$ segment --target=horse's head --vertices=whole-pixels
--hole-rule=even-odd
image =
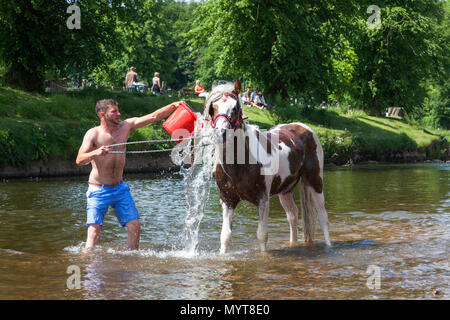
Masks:
[[[205,118],[210,120],[212,128],[216,129],[222,133],[227,129],[233,129],[235,130],[242,127],[243,117],[242,109],[239,94],[241,90],[241,84],[238,79],[234,84],[225,84],[217,86],[213,89],[205,103]]]

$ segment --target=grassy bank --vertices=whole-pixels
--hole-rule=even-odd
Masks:
[[[301,108],[297,106],[289,106],[282,108],[276,108],[268,112],[253,108],[247,109],[247,115],[263,127],[269,127],[275,124],[298,121],[306,124],[312,128],[318,136],[324,149],[326,161],[338,164],[372,160],[386,162],[400,162],[404,160],[404,154],[418,152],[426,155],[426,159],[445,159],[450,139],[450,130],[438,130],[428,127],[423,127],[416,125],[411,125],[399,118],[370,116],[359,110],[348,111],[337,108],[322,109],[318,108]]]
[[[131,94],[124,92],[113,92],[106,90],[86,90],[79,92],[56,93],[48,95],[32,94],[0,86],[0,166],[27,167],[33,160],[46,161],[50,158],[74,160],[85,131],[99,123],[95,111],[95,102],[101,99],[109,98],[118,100],[123,119],[147,114],[180,98],[157,97],[146,94]],[[343,112],[338,109],[302,109],[298,107],[276,108],[270,111],[246,107],[245,112],[251,122],[263,128],[269,128],[278,123],[300,121],[312,127],[318,135],[324,147],[326,161],[339,164],[346,163],[357,155],[362,159],[380,160],[387,154],[420,149],[427,150],[429,158],[439,158],[443,156],[445,141],[450,141],[450,131],[441,131],[411,126],[398,119],[372,117],[360,112]],[[157,139],[167,139],[168,135],[164,131],[159,123],[134,131],[130,137],[130,141]],[[202,100],[195,99],[188,102],[193,109],[200,112],[202,108]],[[170,147],[169,143],[155,145],[146,145],[144,149],[155,148],[160,149]]]
[[[100,122],[95,112],[95,105],[98,100],[107,98],[118,100],[123,119],[150,113],[163,106],[178,100],[178,97],[157,97],[150,95],[129,94],[125,92],[113,92],[105,90],[87,90],[80,92],[69,92],[46,95],[32,94],[0,86],[0,166],[12,165],[18,167],[26,167],[34,160],[46,161],[50,158],[69,159],[75,159],[79,147],[86,131]],[[132,132],[129,140],[133,141],[155,139],[167,139],[169,138],[159,123]],[[158,149],[167,148],[169,144],[163,143],[156,145],[147,145],[145,149]],[[193,103],[194,107],[201,108],[201,104]],[[128,149],[133,151],[133,146]]]

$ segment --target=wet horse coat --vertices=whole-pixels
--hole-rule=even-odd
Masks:
[[[223,161],[217,165],[215,173],[216,182],[220,190],[220,198],[223,214],[223,220],[221,236],[221,253],[226,253],[231,237],[231,227],[235,209],[239,202],[243,200],[249,201],[259,208],[259,221],[257,235],[261,250],[265,251],[268,238],[267,225],[269,210],[269,200],[271,196],[278,195],[281,203],[286,212],[290,228],[290,245],[294,247],[297,243],[298,210],[293,198],[293,191],[298,182],[301,181],[301,196],[303,228],[306,242],[312,243],[314,238],[315,222],[317,216],[324,234],[326,244],[330,245],[328,230],[328,220],[323,193],[323,152],[318,138],[310,128],[300,123],[282,124],[264,132],[242,122],[242,113],[238,94],[240,87],[237,81],[234,89],[229,85],[218,88],[212,92],[205,104],[205,117],[210,119],[214,129],[225,136],[225,129],[234,129],[240,132],[231,135],[232,149],[225,147],[229,142],[225,137],[225,143],[218,145]],[[276,161],[276,168],[268,173],[262,171],[266,165],[257,154],[262,147],[266,152],[265,156],[269,161],[271,165]],[[239,161],[239,157],[244,157],[238,152],[245,152],[245,161]],[[229,151],[234,151],[232,155],[226,155]]]

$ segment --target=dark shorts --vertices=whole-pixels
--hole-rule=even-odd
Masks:
[[[153,84],[152,91],[152,92],[159,93],[160,93],[160,87],[159,86],[155,84],[154,86]]]
[[[109,208],[112,207],[119,222],[122,227],[125,227],[126,223],[133,220],[140,219],[137,209],[130,193],[130,189],[126,182],[121,182],[120,184],[114,187],[89,185],[89,189],[86,193],[87,201],[87,220],[86,225],[95,224],[102,225],[105,216]]]

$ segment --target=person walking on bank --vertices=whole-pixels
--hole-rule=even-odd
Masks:
[[[159,95],[161,92],[161,87],[160,80],[159,76],[160,76],[159,72],[155,72],[154,77],[152,80],[152,90],[151,90],[154,95]]]
[[[92,168],[89,178],[89,187],[86,193],[87,199],[87,240],[85,246],[86,250],[94,248],[99,240],[105,214],[110,206],[114,209],[117,219],[122,227],[127,227],[128,232],[127,249],[137,250],[139,246],[140,232],[139,214],[132,197],[127,183],[123,181],[123,171],[125,164],[125,154],[109,154],[110,147],[107,145],[125,143],[128,139],[131,131],[161,120],[168,116],[177,109],[178,103],[173,103],[145,116],[131,118],[121,121],[118,103],[110,99],[97,101],[96,112],[100,120],[100,125],[90,129],[86,133],[76,159],[76,164],[80,166],[91,164]],[[125,151],[126,147],[122,146],[118,150]]]

